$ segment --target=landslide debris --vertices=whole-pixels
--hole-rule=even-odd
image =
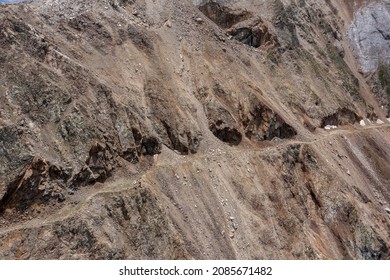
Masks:
[[[375,118],[383,115],[377,99],[388,87],[386,67],[371,77],[362,76],[348,47],[344,24],[348,24],[343,10],[352,8],[343,1],[232,1],[124,0],[94,1],[38,0],[33,2],[0,6],[0,186],[0,258],[9,259],[342,259],[389,259],[390,201],[389,189],[390,133],[388,124]],[[381,93],[371,95],[376,86]]]

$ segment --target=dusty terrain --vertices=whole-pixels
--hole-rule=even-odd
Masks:
[[[275,1],[257,0],[245,1],[111,0],[103,1],[36,0],[29,3],[0,5],[0,258],[5,259],[390,259],[390,141],[389,104],[390,70],[385,61],[365,73],[349,32],[359,18],[354,14],[369,5],[387,5],[388,1]]]

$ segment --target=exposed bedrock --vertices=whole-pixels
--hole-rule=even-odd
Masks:
[[[371,73],[377,70],[381,64],[390,64],[390,1],[383,1],[381,2],[368,4],[355,12],[353,21],[348,30],[347,35],[351,48],[358,59],[363,73]]]
[[[354,112],[346,108],[342,108],[338,110],[335,113],[330,115],[323,118],[321,122],[321,126],[322,128],[328,125],[338,126],[341,125],[354,124],[359,122],[363,119],[360,117]]]
[[[271,140],[274,138],[287,139],[291,138],[297,134],[296,130],[284,121],[282,117],[262,102],[256,96],[248,94],[246,101],[239,102],[238,106],[227,106],[223,104],[233,104],[226,101],[233,97],[222,90],[220,85],[214,87],[215,98],[205,105],[205,109],[209,123],[209,128],[217,138],[224,142],[234,145],[240,144],[244,136],[253,141],[262,141]]]
[[[352,23],[348,26],[347,34],[348,42],[353,53],[357,60],[359,66],[359,70],[367,79],[370,86],[377,99],[380,106],[385,112],[386,116],[390,117],[390,88],[389,84],[390,50],[390,1],[386,0],[384,1],[374,1],[365,5],[354,12]]]
[[[276,44],[276,37],[269,31],[267,25],[258,16],[254,17],[253,14],[245,10],[233,10],[217,2],[211,1],[203,1],[199,6],[200,11],[219,26],[226,30],[227,34],[231,35],[235,39],[244,44],[257,48],[264,46],[271,46]]]

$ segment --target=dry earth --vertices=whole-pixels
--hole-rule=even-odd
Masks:
[[[370,73],[362,72],[359,55],[352,46],[348,31],[357,18],[355,13],[370,5],[387,5],[388,1],[371,1],[257,0],[245,1],[113,0],[100,1],[39,0],[28,3],[0,5],[0,203],[0,258],[5,259],[390,259],[390,143],[389,106],[390,71],[387,64],[379,65]]]

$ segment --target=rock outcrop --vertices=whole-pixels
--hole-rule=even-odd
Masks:
[[[347,33],[351,48],[352,48],[358,59],[363,73],[368,73],[376,71],[381,64],[390,64],[390,2],[388,1],[373,3],[363,7],[355,12],[353,21],[350,26]]]
[[[359,70],[367,79],[377,99],[379,104],[385,111],[388,118],[390,115],[390,90],[389,86],[390,60],[390,1],[375,1],[356,10],[354,14],[353,20],[348,29],[346,34],[352,51],[358,62]]]

